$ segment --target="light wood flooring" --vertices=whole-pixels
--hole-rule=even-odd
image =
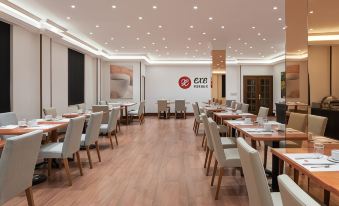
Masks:
[[[114,151],[110,148],[108,139],[101,137],[99,142],[101,149],[102,163],[98,162],[95,150],[91,151],[94,168],[90,170],[85,150],[80,152],[84,173],[81,177],[74,161],[70,163],[73,186],[68,187],[66,177],[63,169],[53,169],[51,179],[39,185],[33,187],[33,194],[36,205],[43,206],[60,205],[64,206],[84,205],[88,206],[101,205],[135,206],[152,205],[158,206],[191,205],[248,205],[247,193],[244,179],[236,171],[236,177],[233,170],[227,171],[222,181],[222,185],[218,200],[214,201],[215,187],[210,187],[211,174],[206,177],[203,165],[205,153],[201,146],[202,135],[195,136],[192,129],[193,123],[193,118],[189,116],[187,120],[180,119],[159,120],[154,117],[147,117],[141,126],[136,122],[128,126],[121,125],[121,130],[118,134],[119,146],[114,145]],[[23,193],[5,204],[6,206],[13,205],[27,205],[26,197]],[[311,193],[322,200],[322,192],[311,183]],[[331,205],[339,205],[338,197],[332,196]],[[47,174],[47,168],[35,172]],[[301,177],[301,182],[305,182],[305,178]]]

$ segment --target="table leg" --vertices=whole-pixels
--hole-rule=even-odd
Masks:
[[[330,192],[324,189],[324,204],[327,206],[329,205],[330,201]]]
[[[126,107],[125,105],[125,110],[126,120],[126,124],[129,124],[128,117],[127,105]]]
[[[279,174],[279,158],[276,156],[272,154],[272,190],[273,192],[277,192],[279,191],[278,182],[277,178]],[[279,148],[279,141],[273,141],[272,143],[272,147],[275,148]]]

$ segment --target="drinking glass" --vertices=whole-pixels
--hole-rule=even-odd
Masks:
[[[324,152],[324,144],[320,143],[314,143],[314,152],[318,158],[321,158],[323,156]]]

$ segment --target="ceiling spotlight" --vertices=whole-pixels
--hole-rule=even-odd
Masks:
[[[285,26],[284,25],[283,30],[286,30],[287,28],[287,26]]]
[[[155,5],[152,7],[155,11],[157,8],[157,6]]]
[[[221,26],[221,29],[224,29],[225,27],[226,26]]]
[[[254,47],[251,46],[248,48],[252,49]]]
[[[121,45],[121,49],[124,49],[126,47],[122,46]]]
[[[91,35],[93,35],[93,32],[88,33]]]
[[[282,18],[278,18],[278,21],[282,21]]]
[[[278,8],[279,7],[275,6],[274,5],[273,10],[277,10]]]
[[[164,41],[167,39],[164,37],[161,39]]]
[[[313,14],[315,12],[312,10],[308,12],[310,13],[308,14]]]
[[[126,28],[131,28],[131,26],[129,25],[127,25]]]
[[[116,5],[112,5],[112,8],[115,9],[116,7]]]
[[[138,17],[139,20],[143,20],[143,17],[139,16],[141,17]]]
[[[193,6],[193,9],[196,10],[198,9],[198,6]]]
[[[262,36],[261,35],[260,31],[259,33],[257,33],[258,36]]]
[[[312,27],[311,29],[310,27],[309,31],[313,31]]]
[[[249,43],[245,42],[244,41],[244,45],[247,45]]]
[[[236,50],[233,51],[238,52],[237,48]]]
[[[155,45],[155,42],[152,42],[152,45]]]
[[[190,41],[191,41],[191,38],[189,36],[187,40]]]
[[[99,25],[94,26],[97,28],[98,28],[101,26]]]
[[[233,47],[230,46],[227,48],[231,49]]]
[[[192,25],[188,26],[192,29],[195,27]]]
[[[271,49],[274,49],[274,46],[271,46]]]
[[[243,55],[242,51],[240,54],[241,55]]]
[[[213,17],[209,17],[209,20],[213,20]]]
[[[213,38],[213,41],[216,41],[216,38]]]
[[[252,26],[252,29],[256,29],[256,27],[254,26]]]
[[[241,38],[238,38],[239,41],[241,41]]]
[[[110,40],[113,41],[114,39],[114,37],[111,37]]]
[[[68,21],[69,19],[70,21],[71,17],[66,17]]]
[[[262,59],[263,58],[266,56],[262,55]]]
[[[151,33],[149,32],[147,32],[147,35],[151,35]]]
[[[107,42],[103,43],[106,45],[109,43]]]
[[[74,5],[69,6],[74,9],[75,8],[77,7]]]
[[[162,25],[158,25],[158,28],[161,29],[162,27]]]
[[[140,40],[140,38],[138,37],[136,37],[136,40]]]
[[[194,58],[196,58],[196,56],[191,56]]]
[[[115,52],[118,52],[120,50],[116,49],[115,48]]]
[[[159,52],[159,49],[154,50],[157,52]]]
[[[146,46],[143,46],[143,49],[146,49]]]
[[[261,39],[264,41],[266,41],[266,38]]]
[[[166,46],[163,48],[167,49],[169,47]]]
[[[186,49],[189,49],[191,47],[187,46],[186,45]]]
[[[206,35],[206,32],[203,32],[202,35]]]
[[[198,45],[202,45],[202,43],[200,42],[198,42]]]

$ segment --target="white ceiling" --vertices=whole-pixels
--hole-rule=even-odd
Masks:
[[[146,55],[154,60],[203,60],[210,59],[210,49],[227,49],[226,53],[227,59],[266,59],[284,52],[285,48],[285,33],[283,29],[285,22],[284,0],[9,0],[13,3],[43,19],[49,19],[66,28],[71,33],[85,41],[109,51],[114,54],[125,55]],[[117,8],[112,8],[113,4]],[[154,5],[158,9],[153,9]],[[199,8],[194,9],[195,5]]]

